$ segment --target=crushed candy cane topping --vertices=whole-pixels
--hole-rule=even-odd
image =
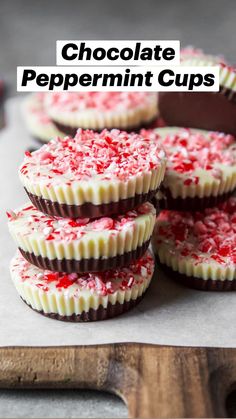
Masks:
[[[221,179],[223,173],[219,165],[236,166],[236,138],[231,135],[218,132],[202,132],[180,127],[178,131],[166,133],[163,137],[156,130],[141,130],[141,135],[148,135],[160,142],[161,142],[166,154],[167,159],[166,176],[164,183],[167,179],[169,174],[174,171],[177,178],[187,186],[199,183],[199,177],[194,173],[198,169],[202,169],[216,179]]]
[[[172,254],[178,254],[178,257],[189,257],[193,259],[195,264],[215,261],[224,266],[235,265],[236,261],[236,198],[232,196],[229,200],[215,208],[207,209],[203,213],[197,212],[193,213],[172,211],[162,211],[157,220],[157,224],[155,230],[155,240],[157,247],[166,244],[169,248]]]
[[[118,215],[114,217],[103,217],[91,220],[88,218],[76,219],[53,217],[46,215],[29,203],[14,212],[9,210],[7,213],[10,225],[11,223],[21,235],[26,237],[35,233],[43,235],[45,240],[49,241],[53,240],[70,242],[76,240],[78,240],[86,234],[92,232],[110,232],[115,235],[116,234],[127,229],[133,230],[135,226],[135,221],[140,215],[149,214],[155,216],[156,211],[151,203],[146,202],[134,210],[130,211],[123,215]]]
[[[94,109],[100,111],[120,111],[124,112],[128,109],[132,109],[138,107],[146,107],[150,101],[157,100],[156,93],[140,92],[79,92],[62,92],[58,93],[47,93],[47,106],[59,111],[66,111],[75,112]]]
[[[126,268],[125,267],[118,270],[111,270],[100,273],[90,273],[80,274],[74,273],[70,274],[54,272],[45,270],[41,270],[27,262],[19,252],[12,266],[12,272],[17,275],[17,280],[21,282],[27,282],[41,289],[45,292],[57,290],[65,293],[65,290],[71,291],[74,295],[78,296],[85,290],[104,296],[115,293],[117,291],[125,291],[130,289],[136,285],[141,285],[149,277],[153,274],[154,268],[154,260],[149,251],[137,261]]]
[[[100,134],[91,130],[85,130],[79,129],[76,134],[75,138],[66,137],[53,140],[31,154],[27,153],[20,169],[21,175],[25,176],[30,180],[34,181],[40,178],[40,182],[45,182],[49,187],[52,183],[58,185],[65,181],[67,185],[74,181],[87,181],[96,178],[100,180],[114,180],[127,181],[134,176],[142,175],[144,172],[148,172],[159,169],[162,164],[165,157],[164,151],[156,139],[133,133],[129,134],[125,132],[114,129],[110,131],[104,129]]]

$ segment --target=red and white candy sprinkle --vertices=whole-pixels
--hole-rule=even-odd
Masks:
[[[33,153],[25,156],[24,161],[20,169],[21,175],[25,176],[32,181],[41,181],[50,186],[50,184],[61,184],[61,182],[65,182],[70,185],[73,181],[87,181],[94,178],[98,178],[104,181],[114,179],[122,181],[127,181],[134,176],[141,176],[144,172],[148,172],[159,169],[165,157],[163,150],[156,138],[152,138],[148,135],[141,135],[133,133],[129,134],[115,129],[110,131],[104,129],[100,134],[90,130],[85,130],[79,129],[75,138],[66,137],[53,140]]]
[[[8,211],[7,215],[9,222],[18,225],[20,224],[21,234],[26,237],[33,233],[42,234],[47,241],[65,241],[69,242],[79,239],[87,233],[92,232],[106,232],[111,231],[114,235],[129,228],[132,232],[135,225],[135,219],[142,214],[155,214],[154,206],[150,203],[144,203],[134,210],[130,211],[123,215],[119,215],[112,217],[102,217],[98,219],[92,220],[88,218],[84,219],[76,219],[52,217],[41,212],[32,205],[26,205],[19,210],[14,211]]]
[[[59,111],[63,111],[75,112],[94,109],[101,111],[120,111],[125,112],[126,109],[130,109],[147,106],[151,98],[156,97],[156,94],[145,92],[77,92],[62,92],[58,93],[49,93],[47,96],[47,104],[52,108]]]
[[[17,274],[20,282],[29,282],[33,285],[41,289],[45,292],[49,292],[52,287],[63,292],[73,286],[73,293],[78,296],[82,290],[86,290],[104,296],[114,293],[119,290],[124,291],[130,289],[136,285],[140,285],[144,282],[146,278],[153,274],[154,266],[154,261],[149,251],[143,256],[143,257],[128,267],[117,270],[111,270],[100,273],[91,273],[79,274],[75,273],[71,274],[54,272],[41,270],[35,267],[25,260],[19,252],[12,266],[12,271]]]
[[[185,128],[180,128],[176,133],[167,133],[162,139],[156,130],[141,130],[141,134],[145,135],[149,135],[154,139],[161,141],[167,157],[166,180],[170,172],[176,172],[176,176],[179,180],[182,179],[184,186],[198,185],[200,178],[193,173],[198,169],[202,169],[212,176],[216,179],[222,179],[223,173],[221,169],[217,167],[220,164],[231,166],[236,165],[236,138],[231,135],[218,132],[211,132],[203,133]]]

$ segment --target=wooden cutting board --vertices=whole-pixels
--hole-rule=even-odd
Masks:
[[[173,347],[138,344],[111,344],[109,345],[66,347],[12,347],[0,349],[0,388],[65,388],[92,389],[101,390],[113,393],[122,398],[127,405],[130,418],[181,418],[226,417],[225,402],[227,396],[234,388],[236,381],[236,349]]]

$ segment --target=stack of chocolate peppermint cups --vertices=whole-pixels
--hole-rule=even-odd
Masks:
[[[233,195],[236,189],[236,70],[220,58],[206,55],[201,51],[189,48],[181,52],[181,60],[184,65],[196,66],[217,65],[219,69],[220,91],[195,93],[163,92],[159,94],[159,104],[161,115],[170,127],[162,128],[145,135],[151,135],[162,142],[167,155],[167,166],[165,178],[161,190],[156,197],[156,201],[163,210],[158,217],[152,242],[158,262],[168,275],[188,286],[202,290],[219,291],[231,291],[236,289],[236,199]]]
[[[33,309],[47,316],[61,320],[72,321],[100,320],[116,316],[130,309],[140,301],[149,285],[154,271],[154,260],[148,249],[156,218],[156,212],[150,201],[156,193],[164,177],[166,163],[165,154],[157,141],[151,137],[117,130],[97,132],[79,129],[75,137],[56,138],[33,153],[26,152],[25,159],[19,170],[20,179],[31,201],[14,211],[8,211],[9,229],[19,249],[11,264],[11,276],[21,299]]]

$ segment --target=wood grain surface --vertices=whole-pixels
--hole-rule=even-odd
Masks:
[[[225,402],[227,395],[235,388],[236,378],[236,349],[204,348],[172,347],[138,344],[114,344],[94,346],[32,348],[26,347],[0,348],[0,388],[74,388],[104,390],[120,396],[128,406],[129,416],[135,418],[167,418],[171,417],[180,418],[226,417]]]

